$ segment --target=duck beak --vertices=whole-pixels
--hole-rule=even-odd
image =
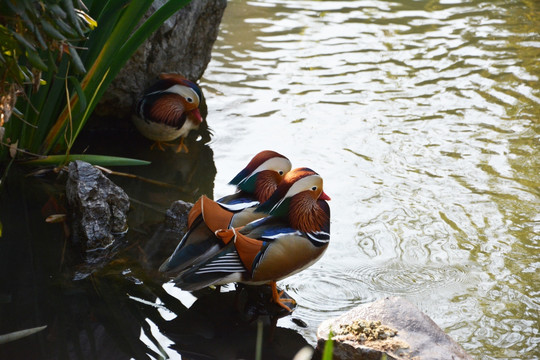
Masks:
[[[319,199],[330,201],[332,199],[323,191],[322,191],[319,197]]]
[[[197,119],[198,123],[197,124],[203,123],[202,122],[203,120],[198,108],[197,108],[193,110],[192,109],[191,114]]]

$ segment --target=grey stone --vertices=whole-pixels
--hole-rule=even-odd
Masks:
[[[165,220],[165,228],[169,231],[174,232],[178,234],[182,234],[186,232],[187,227],[188,215],[194,204],[180,200],[177,200],[172,203],[169,209],[167,210]]]
[[[217,37],[220,23],[227,4],[226,0],[192,0],[191,2],[166,21],[157,31],[148,38],[121,70],[102,98],[96,109],[97,115],[129,118],[136,100],[149,85],[156,81],[160,73],[180,73],[190,80],[196,81],[202,76],[211,58],[211,49]],[[165,0],[156,0],[148,11],[147,17],[163,4]]]
[[[79,241],[88,254],[87,259],[91,262],[99,259],[104,255],[104,251],[114,243],[115,235],[121,234],[127,231],[127,214],[130,204],[127,194],[110,180],[99,170],[88,163],[81,161],[70,162],[68,169],[68,178],[66,186],[67,203],[70,210],[70,217],[74,239]]]
[[[174,250],[187,231],[187,227],[188,215],[194,204],[180,200],[175,200],[166,212],[164,221],[152,227],[148,232],[149,239],[144,246],[144,252],[151,268],[156,270],[163,262]]]
[[[338,317],[324,321],[319,327],[317,332],[318,342],[318,349],[321,353],[330,330],[335,334],[340,332],[341,325],[345,326],[359,320],[378,321],[382,324],[397,330],[397,334],[385,340],[371,341],[357,341],[353,335],[334,335],[334,351],[333,360],[356,359],[380,359],[384,353],[390,359],[419,359],[423,360],[436,359],[440,360],[449,359],[472,359],[463,348],[441,329],[426,315],[411,303],[400,297],[392,297],[383,299],[370,303],[361,305]]]

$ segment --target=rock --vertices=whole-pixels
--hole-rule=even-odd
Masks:
[[[155,81],[160,73],[169,72],[180,73],[192,80],[196,81],[201,77],[211,58],[211,49],[217,37],[220,23],[227,4],[226,0],[193,0],[169,19],[153,34],[146,41],[135,53],[119,73],[102,98],[96,109],[96,113],[101,116],[122,117],[129,118],[135,102],[145,89]],[[166,0],[155,0],[145,18],[145,19],[163,4]]]
[[[322,352],[330,330],[332,328],[334,343],[333,360],[348,359],[380,359],[383,354],[395,359],[419,359],[423,360],[434,359],[472,359],[462,347],[440,329],[430,318],[409,302],[400,297],[392,297],[361,305],[338,317],[324,321],[319,327],[317,332],[318,342],[318,351]]]
[[[149,240],[143,245],[146,260],[149,268],[156,269],[170,256],[186,232],[187,228],[188,214],[194,204],[180,200],[176,200],[170,206],[166,213],[164,221],[154,225],[147,231],[146,235]]]
[[[183,236],[187,229],[187,225],[188,217],[189,212],[194,204],[180,200],[177,200],[171,204],[170,208],[167,210],[165,220],[165,229]]]
[[[68,178],[66,186],[66,192],[74,239],[79,241],[87,253],[87,262],[100,260],[115,241],[115,235],[127,232],[127,214],[130,204],[127,194],[110,180],[99,170],[93,166],[83,161],[70,162],[68,169]]]

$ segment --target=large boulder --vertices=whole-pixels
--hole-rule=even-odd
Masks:
[[[220,23],[227,4],[226,0],[192,0],[191,2],[166,21],[157,31],[148,38],[121,70],[102,98],[96,109],[97,114],[102,116],[121,117],[129,118],[135,102],[144,90],[155,81],[160,73],[180,73],[192,80],[196,81],[202,76],[211,58],[211,49],[217,37]],[[145,18],[157,10],[166,0],[155,0]]]
[[[331,330],[333,335],[334,345],[333,360],[355,359],[382,359],[384,354],[389,359],[456,360],[461,359],[472,359],[462,347],[440,329],[431,319],[412,304],[401,297],[391,297],[358,306],[339,317],[325,321],[319,326],[317,334],[318,340],[318,349],[321,353]]]

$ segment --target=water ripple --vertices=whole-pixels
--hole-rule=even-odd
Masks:
[[[285,280],[286,286],[286,291],[291,293],[297,301],[303,308],[318,312],[333,312],[337,313],[345,311],[356,305],[374,300],[367,290],[365,284],[349,274],[341,272],[321,272],[307,271],[297,275],[293,278]]]
[[[404,295],[417,294],[432,291],[437,288],[445,287],[449,285],[464,282],[466,275],[465,271],[461,268],[449,266],[432,266],[413,264],[409,264],[401,262],[390,261],[390,262],[378,265],[369,265],[360,266],[350,271],[348,275],[354,279],[359,279],[366,284],[367,288],[373,292],[382,293],[393,295]]]

